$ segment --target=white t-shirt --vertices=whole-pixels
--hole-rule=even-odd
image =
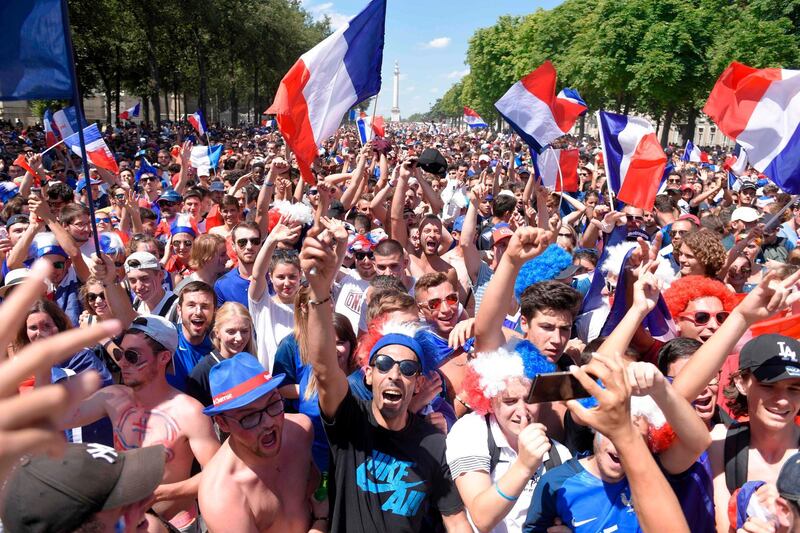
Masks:
[[[357,271],[349,269],[341,269],[344,274],[337,284],[335,311],[347,317],[351,324],[355,333],[359,332],[359,326],[362,314],[366,314],[366,292],[369,285],[368,281],[361,279]]]
[[[294,310],[292,306],[277,302],[273,298],[269,290],[265,290],[259,301],[254,301],[248,296],[249,309],[255,329],[256,337],[257,358],[262,365],[271,372],[274,363],[277,346],[283,338],[293,332],[294,320]]]
[[[446,439],[446,458],[454,480],[461,474],[474,471],[489,472],[490,466],[487,425],[484,416],[474,413],[469,413],[456,421]],[[519,533],[523,528],[536,484],[546,470],[544,464],[549,458],[549,451],[544,457],[543,463],[528,483],[509,512],[499,524],[493,529],[491,533]],[[493,415],[489,418],[494,441],[500,450],[499,462],[490,476],[493,483],[500,479],[517,458],[517,452],[512,449]],[[563,464],[571,457],[569,450],[561,444],[553,441]]]

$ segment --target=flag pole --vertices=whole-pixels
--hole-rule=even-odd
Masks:
[[[65,42],[67,49],[67,53],[70,60],[68,65],[73,82],[73,105],[75,106],[78,124],[78,136],[81,149],[83,167],[86,193],[93,239],[95,247],[95,251],[98,256],[101,252],[95,217],[95,210],[92,195],[92,190],[89,164],[84,134],[84,117],[82,101],[80,93],[75,65],[75,60],[69,20],[69,14],[66,0],[61,0],[62,17],[64,28]]]
[[[41,151],[40,155],[44,156],[43,155],[60,145],[64,143],[64,139],[63,139],[59,141],[46,149],[42,152]]]

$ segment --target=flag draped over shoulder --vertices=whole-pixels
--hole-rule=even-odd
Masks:
[[[285,76],[281,82],[273,103],[266,112],[276,115],[280,132],[295,155],[303,178],[308,182],[314,182],[311,166],[318,155],[319,146],[336,131],[345,113],[356,104],[380,92],[385,26],[386,0],[372,0],[362,11],[345,25],[300,57]]]
[[[75,83],[70,66],[72,62],[67,44],[62,6],[62,0],[33,0],[17,1],[9,0],[0,2],[0,69],[0,100],[69,99],[73,98]]]
[[[800,194],[800,71],[775,68],[756,69],[734,61],[721,75],[714,86],[703,110],[717,125],[724,134],[733,139],[747,151],[747,158],[752,166],[765,174],[784,190],[793,194]]]

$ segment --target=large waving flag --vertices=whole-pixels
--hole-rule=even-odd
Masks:
[[[463,110],[463,117],[466,124],[471,128],[489,127],[484,120],[472,109],[464,105]]]
[[[542,184],[553,191],[577,192],[579,188],[578,167],[580,158],[578,149],[551,149],[539,154],[532,150],[535,175],[540,178]]]
[[[790,70],[774,68],[756,69],[733,61],[716,82],[703,110],[718,126],[725,135],[733,139],[747,151],[747,157],[753,167],[765,174],[784,190],[793,194],[800,193],[800,114],[800,70]]]
[[[380,115],[375,116],[374,119],[363,113],[356,121],[356,124],[361,144],[363,145],[370,141],[376,135],[381,137],[385,137],[385,124],[384,117]]]
[[[199,169],[217,168],[222,151],[223,145],[220,144],[213,147],[203,145],[193,146],[190,156],[190,162],[192,167]]]
[[[316,46],[301,56],[282,80],[273,103],[267,111],[275,115],[281,133],[296,156],[302,176],[307,182],[314,183],[311,166],[318,154],[318,147],[337,130],[342,118],[352,106],[380,92],[385,26],[386,0],[372,0],[359,14]]]
[[[43,116],[43,124],[45,135],[46,147],[49,148],[53,146],[57,143],[57,139],[53,122],[53,118],[52,113],[49,109],[45,109]]]
[[[620,201],[647,210],[652,210],[657,191],[665,170],[667,157],[658,140],[651,124],[646,119],[599,111],[598,115],[601,145],[604,156],[604,163],[610,186]]]
[[[71,69],[72,60],[67,44],[62,6],[62,0],[0,1],[0,59],[0,100],[69,99],[73,98],[75,81]]]
[[[140,102],[135,104],[135,105],[119,114],[117,117],[123,120],[129,120],[134,117],[138,117],[140,113]]]
[[[192,125],[199,135],[201,136],[205,135],[207,131],[207,127],[201,110],[198,109],[196,112],[188,116],[187,117],[188,122]]]
[[[113,154],[104,141],[96,124],[94,122],[83,130],[88,161],[97,167],[109,170],[116,173],[119,169]],[[64,144],[70,148],[73,152],[81,157],[83,156],[79,140],[79,134],[76,133],[64,138]]]
[[[73,105],[56,111],[53,115],[53,122],[55,125],[58,135],[62,140],[76,133],[79,129],[76,109]]]
[[[681,160],[686,162],[709,163],[709,158],[707,153],[702,151],[698,147],[693,144],[691,140],[687,140],[686,146],[682,155]]]
[[[529,146],[538,152],[542,152],[543,148],[569,131],[574,125],[578,117],[587,111],[587,107],[576,91],[566,88],[556,95],[556,72],[551,62],[547,61],[513,85],[495,105],[498,111],[509,124]]]

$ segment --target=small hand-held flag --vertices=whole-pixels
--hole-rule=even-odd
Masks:
[[[119,114],[118,117],[122,120],[129,120],[134,117],[138,117],[140,113],[140,102],[135,104],[135,105]]]
[[[531,149],[535,174],[540,180],[541,184],[553,191],[577,192],[579,188],[578,169],[580,158],[578,149],[547,149],[540,155]]]
[[[195,113],[192,114],[187,117],[188,122],[192,125],[199,135],[201,136],[205,135],[207,131],[207,127],[201,110],[198,109]]]
[[[365,8],[345,25],[299,58],[282,80],[273,103],[266,112],[276,115],[280,132],[295,155],[304,180],[310,183],[315,182],[311,167],[318,154],[318,147],[339,128],[342,117],[356,104],[380,92],[385,26],[386,0],[372,0]]]
[[[664,174],[667,158],[656,136],[655,130],[646,119],[600,111],[598,115],[601,145],[610,188],[621,201],[647,211],[652,210],[658,188]]]
[[[700,150],[700,148],[694,145],[691,140],[687,140],[686,146],[682,155],[681,160],[685,162],[707,163],[709,162],[709,158],[707,153]]]
[[[495,105],[497,110],[521,138],[534,150],[541,153],[544,147],[568,132],[574,125],[578,117],[587,111],[587,107],[576,91],[567,88],[556,94],[556,72],[551,62],[547,61],[514,84]]]
[[[471,128],[475,128],[488,127],[484,120],[472,109],[464,105],[463,110],[464,111],[463,118],[465,123]]]
[[[52,113],[49,109],[45,109],[43,116],[43,124],[45,135],[46,147],[49,148],[53,146],[58,142],[56,136],[55,130],[53,124],[53,118]]]
[[[83,129],[86,153],[89,162],[96,166],[117,173],[119,170],[113,154],[103,139],[96,122]],[[79,134],[76,133],[64,139],[64,143],[71,151],[84,158],[79,140]]]
[[[56,111],[53,115],[53,122],[59,137],[63,139],[72,135],[79,130],[78,121],[78,115],[74,106],[70,106]]]
[[[746,150],[749,162],[757,170],[764,173],[785,191],[794,194],[800,193],[800,105],[800,71],[775,68],[757,69],[733,61],[722,74],[714,86],[703,110],[717,125],[722,133],[733,139]]]

